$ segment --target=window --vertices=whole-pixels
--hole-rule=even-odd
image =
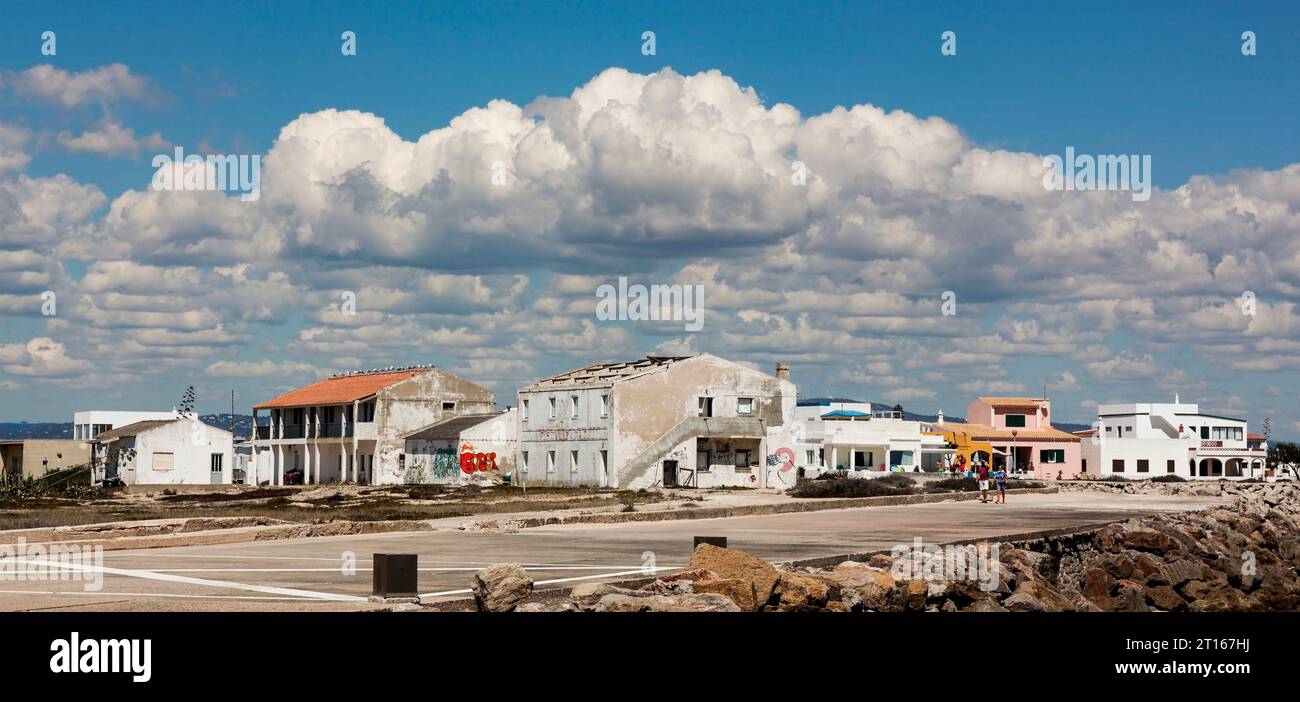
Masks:
[[[579,416],[579,396],[573,395],[571,398],[571,412],[570,417],[573,419],[577,419]]]
[[[1167,473],[1175,473],[1175,460],[1171,459],[1167,461]]]
[[[1022,414],[1007,414],[1005,417],[1005,426],[1017,428],[1022,428],[1026,426],[1026,415]]]
[[[548,451],[546,459],[546,471],[549,473],[553,473],[555,470],[555,451]]]
[[[1112,464],[1112,473],[1120,473],[1124,472],[1124,459],[1113,459]]]
[[[521,454],[522,469],[524,473],[528,473],[529,459],[529,455],[528,451],[523,451]]]
[[[174,454],[170,452],[154,452],[152,456],[152,462],[153,470],[158,471],[171,471],[174,467]]]
[[[223,454],[219,453],[214,453],[210,455],[210,473],[221,473],[223,469]]]
[[[602,475],[606,478],[608,478],[608,459],[606,450],[601,450],[598,452],[599,460],[599,468]]]
[[[753,398],[738,398],[737,413],[742,416],[753,415]]]
[[[750,467],[750,450],[737,450],[735,453],[735,468],[739,471],[749,471]]]
[[[1138,459],[1137,464],[1136,471],[1140,473],[1145,473],[1149,472],[1149,460],[1145,459]]]
[[[527,421],[529,417],[529,400],[525,399],[522,402],[522,416],[523,420]]]
[[[442,411],[447,412],[454,411],[456,406],[456,402],[442,402]]]
[[[853,466],[855,470],[867,469],[873,465],[874,456],[872,453],[864,451],[853,451]]]
[[[332,406],[323,407],[322,422],[328,424],[336,423],[336,407]]]
[[[577,472],[579,467],[579,452],[576,450],[572,450],[569,452],[570,456],[570,464],[571,472]]]
[[[549,397],[549,419],[555,419],[557,415],[557,399],[554,397]]]
[[[1044,449],[1040,451],[1040,463],[1063,463],[1065,451],[1064,449]]]
[[[713,417],[713,399],[708,397],[700,397],[698,400],[698,417]]]
[[[1201,437],[1204,441],[1210,439],[1210,426],[1203,426],[1199,429],[1201,429]]]
[[[816,465],[815,453],[814,450],[805,450],[805,465],[811,466]]]
[[[600,397],[600,415],[602,418],[608,416],[608,412],[609,408],[608,402],[609,396],[606,394],[602,394]]]

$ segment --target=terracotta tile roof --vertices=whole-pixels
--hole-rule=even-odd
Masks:
[[[1012,429],[995,428],[987,425],[968,423],[946,423],[937,425],[942,431],[967,432],[972,440],[983,441],[1012,441]],[[1080,441],[1080,437],[1054,428],[1046,429],[1016,429],[1016,440],[1031,440],[1035,439],[1065,441]]]
[[[1267,438],[1264,434],[1251,433],[1247,433],[1247,440],[1263,440]]]
[[[343,404],[375,395],[379,390],[412,377],[428,372],[429,368],[397,371],[347,375],[332,377],[283,394],[271,400],[255,405],[253,409],[279,408],[326,404]]]

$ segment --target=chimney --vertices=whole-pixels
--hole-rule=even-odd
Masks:
[[[783,380],[790,380],[790,366],[787,364],[778,362],[776,365],[776,378]]]
[[[936,423],[941,424],[945,423],[944,416],[942,409],[940,409],[937,414]]]

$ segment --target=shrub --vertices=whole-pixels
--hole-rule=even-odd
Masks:
[[[788,492],[791,496],[809,498],[836,498],[910,495],[915,493],[915,485],[913,480],[901,474],[896,474],[874,479],[823,479],[801,480]]]
[[[1151,478],[1151,482],[1158,483],[1176,483],[1187,482],[1187,480],[1180,476],[1172,474],[1163,475]]]

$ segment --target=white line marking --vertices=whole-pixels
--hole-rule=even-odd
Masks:
[[[366,598],[362,597],[291,588],[285,588],[197,578],[138,570],[121,569],[98,566],[84,566],[79,564],[17,558],[16,563],[65,568],[80,572],[91,572],[126,576],[152,580],[175,582],[219,588],[237,589],[263,593],[332,601],[355,602],[365,602]]]
[[[647,574],[646,570],[671,570],[676,568],[665,566],[661,567],[646,567],[623,571],[604,573],[593,575],[535,581],[534,585],[542,585],[610,577],[640,574]],[[422,594],[419,597],[435,597],[473,593],[471,588],[460,589]]]
[[[342,567],[330,568],[186,568],[154,569],[149,572],[162,573],[217,572],[263,573],[294,572],[323,572],[327,573],[342,572]],[[538,566],[528,565],[522,567],[527,571],[601,570],[606,570],[610,568],[626,568],[630,566]],[[479,572],[482,567],[422,567],[416,569],[421,572]],[[373,568],[365,567],[350,569],[359,572],[373,572]],[[672,569],[677,567],[657,567],[657,570]]]
[[[246,600],[261,601],[300,601],[301,598],[291,597],[273,597],[234,595],[209,595],[154,593],[120,592],[112,591],[91,592],[71,591],[36,591],[14,590],[0,590],[0,594],[81,596],[103,598],[134,596],[156,598],[166,597],[177,598],[212,599]]]

